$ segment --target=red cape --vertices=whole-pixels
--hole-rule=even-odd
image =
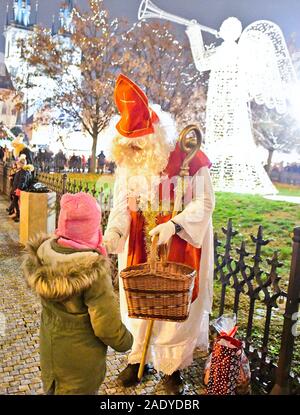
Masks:
[[[180,169],[187,154],[180,149],[179,143],[177,143],[175,148],[170,154],[168,163],[165,172],[169,178],[179,175]],[[191,161],[189,165],[189,172],[190,176],[194,176],[200,168],[205,167],[210,168],[212,164],[208,158],[205,153],[199,150]]]

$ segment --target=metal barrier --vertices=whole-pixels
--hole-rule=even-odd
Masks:
[[[297,339],[295,330],[297,321],[300,296],[300,228],[294,229],[292,262],[287,292],[282,286],[282,280],[278,273],[282,264],[279,260],[278,253],[274,252],[271,258],[265,257],[263,248],[269,244],[270,240],[264,239],[262,226],[258,227],[257,236],[252,235],[250,245],[244,239],[238,247],[233,247],[234,237],[239,233],[232,228],[232,220],[228,220],[227,228],[222,229],[225,239],[224,243],[220,242],[216,232],[214,238],[215,268],[214,272],[216,292],[221,291],[217,298],[218,316],[228,312],[237,313],[240,337],[245,339],[245,349],[250,361],[251,367],[252,379],[261,389],[264,393],[283,394],[300,393],[300,378],[290,373],[293,366],[293,356],[296,350],[300,356],[300,345]],[[272,342],[277,339],[281,339],[278,345],[279,353],[271,353]],[[284,316],[279,311],[283,304],[285,311]]]
[[[5,164],[1,162],[0,163],[0,192],[1,192],[9,196],[10,192],[10,186],[11,188],[9,177],[10,164]]]

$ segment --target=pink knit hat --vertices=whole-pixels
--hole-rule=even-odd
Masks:
[[[104,255],[106,255],[106,251],[102,243],[103,238],[100,226],[101,222],[101,210],[99,205],[95,199],[90,195],[86,193],[80,192],[81,193],[71,194],[68,193],[62,196],[60,204],[61,208],[58,223],[58,227],[55,232],[58,237],[59,235],[58,244],[76,249],[93,249],[97,250]]]

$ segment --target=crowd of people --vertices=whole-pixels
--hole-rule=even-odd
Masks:
[[[271,179],[278,182],[291,184],[296,185],[300,185],[300,163],[296,163],[298,162],[284,164],[282,161],[281,163],[277,163],[272,166],[270,173]]]
[[[12,151],[6,146],[0,146],[0,162],[8,163],[9,169],[8,174],[10,186],[10,206],[6,209],[8,214],[15,222],[19,222],[20,218],[20,192],[28,190],[33,183],[34,175],[33,171],[52,172],[59,172],[68,171],[82,173],[91,172],[91,157],[87,158],[83,155],[77,155],[74,153],[69,157],[60,149],[55,155],[49,148],[41,149],[34,153],[24,142],[24,134],[20,134],[11,143]],[[100,174],[113,174],[115,170],[115,163],[107,160],[103,151],[101,151],[96,158],[96,171]]]
[[[68,171],[81,173],[90,172],[91,170],[91,156],[87,158],[85,155],[76,155],[73,151],[73,154],[68,157],[61,149],[55,154],[47,148],[43,150],[41,149],[34,155],[34,163],[37,167],[39,171],[49,172],[52,171],[59,172]],[[113,174],[115,169],[115,165],[113,161],[108,161],[103,151],[101,151],[97,157],[96,169],[97,173],[104,174]]]
[[[291,163],[287,163],[285,166],[283,162],[279,163],[277,163],[272,166],[271,172],[276,172],[280,173],[282,172],[295,173],[299,173],[300,175],[300,163],[295,163],[297,162]]]
[[[68,156],[60,149],[55,155],[49,148],[40,149],[36,152],[32,151],[29,162],[35,166],[38,171],[47,172],[59,172],[68,171],[82,173],[91,172],[91,156],[87,157],[84,155],[76,155],[73,151],[73,154]],[[115,168],[115,163],[112,161],[107,159],[103,151],[100,151],[96,158],[96,172],[99,174],[114,174]],[[15,160],[13,153],[9,150],[7,146],[1,147],[0,145],[0,162]]]

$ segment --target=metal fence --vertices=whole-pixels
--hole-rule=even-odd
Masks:
[[[215,232],[214,239],[214,260],[215,264],[214,275],[215,280],[214,315],[218,316],[227,312],[236,313],[238,318],[239,333],[245,340],[245,349],[250,361],[253,382],[262,393],[283,394],[300,394],[300,378],[291,371],[297,368],[300,359],[299,340],[295,331],[300,300],[300,228],[295,228],[292,242],[293,249],[290,272],[288,283],[284,285],[279,273],[281,265],[277,252],[274,252],[271,258],[266,257],[264,249],[271,241],[263,238],[263,229],[260,225],[256,236],[251,236],[250,242],[244,240],[236,247],[235,238],[238,233],[233,228],[231,219],[223,230],[224,241],[219,239],[219,235]],[[75,193],[79,191],[88,192],[99,200],[105,208],[103,212],[102,225],[105,230],[113,195],[109,192],[105,193],[103,188],[97,188],[86,183],[68,180],[66,174],[59,175],[40,173],[37,179],[57,193],[57,218],[59,211],[59,204],[61,196],[66,192]],[[3,184],[6,180],[5,168],[0,165],[0,190],[8,189]],[[113,255],[112,260],[114,266],[116,283],[117,258]],[[274,341],[277,345],[274,352]]]
[[[0,162],[0,192],[1,192],[8,195],[10,194],[10,190],[9,171],[9,166],[4,164],[5,163]]]
[[[251,241],[242,240],[238,246],[233,246],[234,237],[239,233],[233,229],[232,220],[229,220],[226,228],[221,229],[226,239],[221,243],[216,232],[214,236],[215,290],[218,294],[216,315],[220,316],[225,312],[233,312],[237,314],[240,335],[245,339],[245,351],[250,360],[252,376],[252,380],[258,385],[263,392],[277,394],[300,393],[300,377],[292,373],[291,369],[299,369],[300,345],[295,332],[300,299],[300,227],[294,229],[292,259],[287,291],[279,274],[282,265],[276,250],[270,259],[264,253],[264,249],[271,241],[264,238],[262,225],[258,227],[257,236],[251,236]],[[275,342],[279,351],[273,352]]]
[[[65,193],[70,193],[85,192],[90,194],[98,200],[101,205],[102,209],[102,221],[103,227],[105,227],[108,219],[110,208],[112,204],[112,192],[105,193],[103,187],[97,188],[96,184],[89,185],[87,182],[72,180],[68,179],[68,177],[66,173],[60,174],[38,173],[37,178],[41,183],[45,184],[48,188],[56,193],[56,221],[58,218],[60,207],[60,202],[61,196]]]

